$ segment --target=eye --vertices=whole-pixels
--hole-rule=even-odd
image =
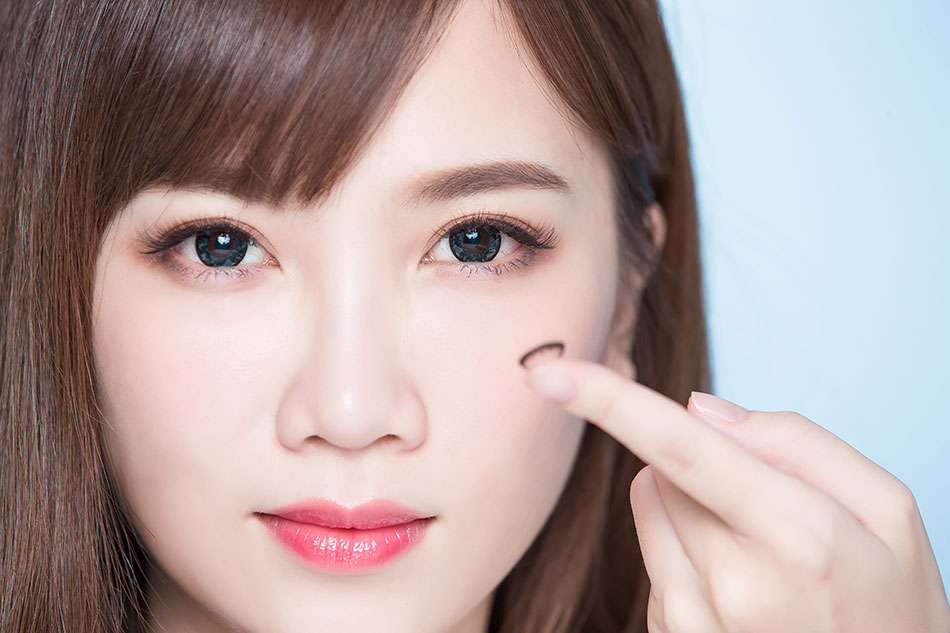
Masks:
[[[513,240],[501,231],[495,224],[484,224],[480,226],[453,230],[444,236],[435,249],[438,254],[454,257],[461,262],[472,262],[485,263],[494,259],[505,245],[505,254],[508,254],[517,247],[512,245]]]
[[[554,248],[558,239],[555,230],[550,225],[540,229],[522,221],[506,216],[493,216],[482,211],[438,232],[440,239],[424,260],[425,264],[437,261],[465,264],[462,269],[470,274],[481,271],[489,271],[497,275],[514,268],[520,268],[529,264],[541,250]]]
[[[204,280],[210,276],[244,276],[251,273],[256,265],[274,263],[273,259],[251,234],[249,229],[242,229],[229,220],[201,220],[182,224],[156,236],[146,233],[141,238],[146,247],[143,254],[157,256],[163,265],[180,273]]]
[[[250,258],[260,260],[252,263],[258,263],[262,260],[263,250],[246,233],[226,227],[218,227],[199,231],[184,243],[186,253],[196,255],[198,259],[191,259],[210,267],[234,267],[245,261],[250,250]],[[188,242],[194,242],[189,248]]]

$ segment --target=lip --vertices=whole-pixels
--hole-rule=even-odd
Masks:
[[[332,501],[324,499],[314,499],[255,514],[267,526],[276,540],[306,563],[327,571],[346,573],[378,567],[394,559],[422,540],[428,526],[434,518],[391,501],[377,500],[348,509]]]
[[[312,499],[266,512],[291,521],[333,528],[368,530],[407,523],[423,518],[427,518],[425,514],[388,500],[375,500],[348,509],[328,499]]]

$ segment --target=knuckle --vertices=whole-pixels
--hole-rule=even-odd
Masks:
[[[689,434],[682,434],[673,437],[661,443],[658,449],[659,457],[662,464],[664,473],[670,477],[681,481],[690,477],[696,469],[694,439]]]
[[[622,398],[621,394],[621,390],[610,390],[606,396],[599,401],[598,408],[595,414],[594,418],[598,420],[610,420],[617,414],[620,404]]]
[[[739,564],[722,565],[714,575],[709,575],[710,599],[716,616],[723,629],[735,633],[759,633],[776,629],[776,622],[791,623],[794,619],[795,606],[789,601],[787,580],[780,572],[764,563],[761,558],[750,558]],[[786,630],[800,630],[791,626]]]
[[[816,425],[807,418],[797,412],[789,411],[782,411],[768,415],[773,416],[769,424],[774,433],[776,443],[781,443],[781,450],[790,450],[809,441],[814,435],[817,429]]]
[[[662,600],[661,617],[665,625],[669,631],[679,633],[706,633],[709,623],[704,616],[704,608],[700,598],[682,590],[668,591]]]
[[[808,579],[824,581],[830,576],[836,561],[838,548],[841,541],[842,522],[838,518],[837,510],[830,509],[825,512],[816,512],[801,518],[793,530],[790,530],[785,542],[781,548],[786,565]]]
[[[775,412],[771,415],[774,415],[784,424],[794,427],[810,426],[813,422],[808,418],[800,413],[795,411],[784,410],[782,411]]]
[[[779,430],[785,435],[789,437],[795,437],[810,430],[815,424],[809,419],[803,415],[794,411],[778,411],[765,414],[769,417],[768,424],[771,428]]]
[[[893,478],[887,488],[883,493],[888,509],[889,524],[886,533],[882,535],[893,546],[898,547],[905,551],[913,546],[919,536],[920,530],[923,524],[915,496],[909,487],[897,478]]]
[[[818,428],[816,424],[801,414],[791,411],[783,411],[778,414],[778,424],[784,430],[787,442],[794,444],[800,443],[803,439],[810,438]]]
[[[722,566],[714,573],[710,573],[710,597],[721,622],[729,624],[731,629],[744,631],[754,627],[757,623],[761,624],[757,606],[761,604],[761,581],[752,573],[734,566]]]
[[[890,499],[890,503],[897,516],[904,520],[910,519],[916,521],[919,511],[915,495],[909,487],[897,478],[893,478],[890,488],[886,496]]]

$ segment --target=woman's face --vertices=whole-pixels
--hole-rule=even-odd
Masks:
[[[553,509],[571,469],[585,423],[560,413],[525,386],[519,356],[541,342],[562,340],[567,357],[599,359],[628,342],[611,337],[618,274],[607,149],[565,121],[540,90],[487,5],[466,2],[436,52],[416,75],[384,128],[325,204],[277,210],[199,191],[150,191],[137,196],[115,219],[102,242],[95,289],[94,344],[101,401],[109,426],[107,453],[133,519],[158,567],[152,601],[164,630],[331,631],[484,631],[492,593],[532,542]],[[384,564],[330,570],[301,558],[276,537],[264,512],[321,498],[348,507],[388,499],[430,517],[422,540]],[[453,199],[451,184],[419,191],[420,184],[447,170],[506,159],[546,164],[564,178],[571,191],[534,187],[487,188]],[[433,233],[476,211],[555,231],[556,246],[535,252],[507,233],[496,236],[484,228],[440,238]],[[148,256],[143,232],[155,238],[186,221],[226,218],[258,239],[219,229]]]

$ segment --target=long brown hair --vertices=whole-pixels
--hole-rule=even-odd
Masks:
[[[91,343],[93,269],[103,232],[115,212],[145,187],[197,185],[276,205],[289,200],[312,202],[326,196],[358,157],[452,17],[458,0],[278,0],[237,3],[226,0],[95,0],[71,2],[11,0],[0,4],[0,475],[0,633],[58,631],[84,633],[140,630],[146,616],[144,577],[150,561],[123,512],[104,460]],[[631,355],[642,383],[684,404],[691,389],[710,390],[693,179],[680,88],[656,0],[497,0],[567,116],[605,141],[611,150],[621,254],[633,273],[624,281],[639,309]],[[491,632],[644,632],[648,587],[630,511],[629,484],[642,463],[606,434],[588,424],[572,474],[552,515],[526,553],[497,589],[490,620]],[[661,253],[651,253],[646,208],[654,198],[666,213],[667,237]]]

